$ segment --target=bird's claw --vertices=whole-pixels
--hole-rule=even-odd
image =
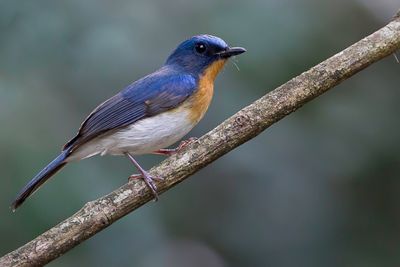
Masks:
[[[155,199],[156,202],[158,199],[157,187],[154,181],[155,180],[163,181],[164,179],[163,177],[159,176],[153,176],[148,173],[149,172],[145,172],[142,174],[135,174],[131,175],[128,179],[128,182],[138,179],[143,179],[149,189],[151,190],[153,195]]]
[[[189,138],[189,139],[181,141],[178,147],[170,149],[168,148],[164,149],[160,149],[156,151],[154,151],[154,154],[158,154],[168,156],[172,155],[177,153],[189,145],[198,140],[198,138],[194,137]]]
[[[181,141],[181,142],[177,148],[177,151],[179,151],[184,148],[193,143],[197,141],[199,139],[196,137],[190,137],[189,139]]]
[[[129,176],[128,181],[128,182],[138,179],[143,179],[143,175],[141,174],[133,174]],[[152,176],[150,177],[154,180],[160,181],[164,181],[164,177],[160,176]]]

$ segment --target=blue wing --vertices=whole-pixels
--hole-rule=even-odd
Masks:
[[[166,69],[160,69],[160,70],[135,82],[97,107],[82,124],[77,135],[64,146],[64,149],[69,148],[74,149],[98,136],[107,132],[117,130],[125,126],[132,124],[141,119],[153,116],[176,107],[189,97],[196,90],[196,80],[193,76],[186,74],[182,74]]]

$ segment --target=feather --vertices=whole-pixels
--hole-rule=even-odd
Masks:
[[[180,73],[168,67],[163,67],[158,71],[143,78],[133,83],[116,95],[99,105],[87,118],[82,124],[77,135],[64,146],[64,149],[69,149],[74,150],[83,144],[91,140],[100,135],[123,128],[136,122],[142,119],[151,117],[174,108],[186,100],[196,90],[197,80],[192,75]]]

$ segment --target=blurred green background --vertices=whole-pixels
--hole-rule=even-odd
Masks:
[[[5,254],[23,244],[75,212],[86,202],[102,196],[126,182],[129,175],[136,172],[127,159],[119,157],[97,157],[69,165],[13,215],[8,204],[24,184],[58,153],[61,146],[75,134],[81,122],[95,106],[133,81],[159,67],[179,42],[195,34],[207,33],[223,37],[230,45],[246,47],[249,51],[236,59],[240,71],[230,62],[216,82],[215,98],[207,115],[190,136],[201,136],[235,112],[284,82],[362,38],[386,23],[399,7],[397,0],[353,0],[323,1],[314,0],[212,1],[130,1],[126,0],[106,1],[54,1],[0,1],[0,160],[1,174],[0,197],[0,255]],[[149,203],[53,262],[49,266],[317,266],[400,266],[400,127],[399,123],[400,105],[400,66],[393,57],[388,57],[358,74],[275,125],[255,139],[238,148],[163,195],[158,203]],[[163,159],[157,156],[143,156],[138,159],[148,169]]]

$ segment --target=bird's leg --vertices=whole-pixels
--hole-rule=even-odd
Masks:
[[[143,169],[133,157],[131,154],[127,153],[126,154],[126,155],[139,171],[141,173],[139,174],[130,175],[129,180],[134,179],[142,178],[148,187],[152,192],[156,201],[158,200],[158,197],[157,188],[154,182],[155,179],[159,180],[163,180],[163,178],[156,176],[151,176],[147,171]]]
[[[196,141],[199,138],[193,137],[192,137],[187,140],[181,141],[181,142],[178,147],[170,149],[160,149],[156,151],[153,152],[153,154],[163,155],[165,156],[169,156],[177,153],[190,144]]]

